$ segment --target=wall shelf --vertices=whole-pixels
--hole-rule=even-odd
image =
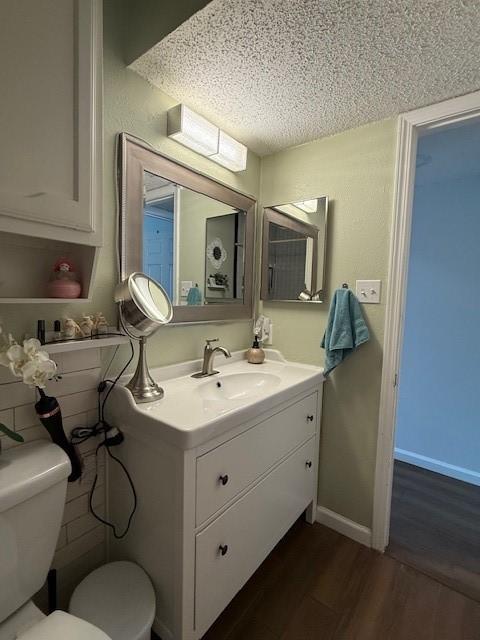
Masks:
[[[88,301],[91,290],[99,248],[92,246],[65,242],[47,238],[32,237],[8,232],[0,231],[0,304],[61,304],[80,303]],[[71,299],[47,297],[47,284],[52,276],[54,264],[60,257],[64,257],[72,261],[75,266],[82,289],[80,298]]]
[[[50,304],[54,303],[69,304],[74,303],[89,302],[89,298],[77,298],[73,299],[61,298],[0,298],[0,304],[20,304],[24,303],[29,304]]]
[[[50,354],[78,351],[79,350],[107,347],[129,343],[129,338],[124,335],[119,335],[117,336],[109,336],[89,339],[79,340],[71,339],[73,340],[60,341],[53,343],[44,345],[45,350]]]

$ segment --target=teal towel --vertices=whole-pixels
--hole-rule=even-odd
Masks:
[[[340,288],[335,291],[330,308],[327,326],[321,345],[325,350],[325,364],[324,375],[326,376],[359,346],[369,340],[369,332],[363,317],[360,305],[358,300],[351,290],[344,288]]]
[[[202,295],[199,288],[198,289],[198,285],[195,286],[190,288],[188,292],[187,299],[187,305],[201,305],[202,303]]]

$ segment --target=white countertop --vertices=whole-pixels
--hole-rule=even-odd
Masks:
[[[198,379],[192,378],[191,374],[200,370],[202,361],[198,360],[152,369],[150,374],[164,389],[165,395],[160,401],[136,405],[130,392],[122,385],[113,390],[107,404],[107,415],[110,422],[122,428],[134,423],[136,429],[145,429],[150,436],[157,437],[185,450],[196,447],[249,420],[298,394],[320,384],[323,380],[323,368],[287,361],[279,351],[266,349],[266,361],[260,365],[249,364],[245,358],[245,351],[236,352],[227,360],[220,354],[215,357],[214,368],[220,372],[216,375]],[[128,382],[130,376],[126,376],[122,384]]]

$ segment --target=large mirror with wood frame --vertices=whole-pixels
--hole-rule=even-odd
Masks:
[[[262,261],[261,267],[262,275],[261,296],[264,301],[292,302],[323,302],[325,298],[325,262],[327,231],[328,197],[323,196],[306,200],[268,207],[264,209],[263,226]]]
[[[121,280],[132,273],[141,271],[158,281],[171,298],[174,309],[173,323],[186,323],[253,318],[253,269],[255,214],[255,200],[164,156],[146,143],[128,134],[122,133],[119,137],[119,198],[120,208],[119,245]]]

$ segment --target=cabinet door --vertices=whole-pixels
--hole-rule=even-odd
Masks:
[[[196,524],[201,524],[237,494],[269,469],[279,460],[315,434],[317,421],[316,416],[318,394],[314,393],[290,406],[197,459],[196,506]]]
[[[51,226],[64,229],[56,238],[79,242],[83,232],[85,243],[99,243],[96,213],[101,194],[101,0],[2,0],[0,13],[0,83],[2,94],[0,113],[0,137],[2,149],[0,156],[0,230],[51,238]]]
[[[313,460],[315,453],[315,438],[312,438],[277,467],[257,485],[196,536],[195,593],[195,630],[201,636],[243,585],[314,497],[314,485],[316,481]]]

